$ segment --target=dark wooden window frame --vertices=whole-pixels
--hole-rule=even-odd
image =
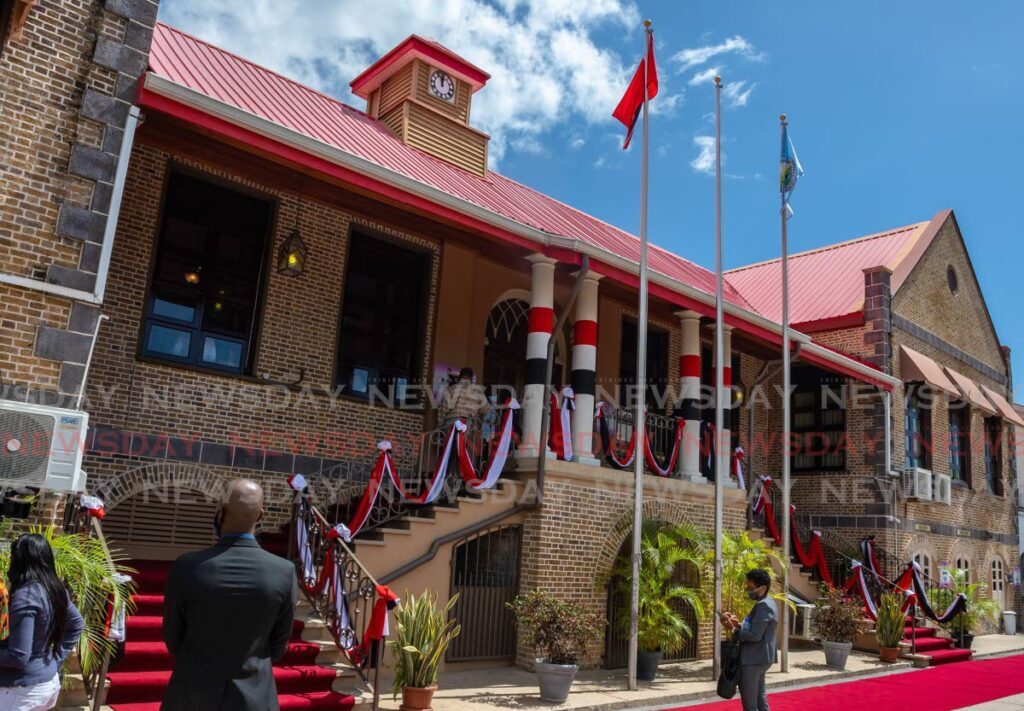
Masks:
[[[950,400],[948,408],[949,441],[950,475],[953,481],[971,488],[971,453],[970,449],[971,437],[971,415],[970,406],[961,401]]]
[[[933,407],[922,396],[922,390],[929,386],[920,382],[907,383],[906,389],[905,410],[905,467],[916,467],[931,470],[933,463],[932,451],[933,447],[932,426],[932,417]]]
[[[847,423],[845,397],[843,403],[837,403],[834,396],[825,397],[823,389],[823,379],[828,374],[815,369],[804,372],[798,369],[794,372],[793,383],[794,388],[791,403],[792,433],[795,437],[803,435],[805,440],[814,435],[818,440],[812,446],[818,450],[823,439],[839,434],[838,445],[835,452],[829,447],[827,451],[817,454],[803,455],[799,452],[803,445],[796,447],[791,460],[792,472],[797,473],[830,472],[845,471],[847,467],[847,456],[846,437]],[[813,421],[806,425],[797,425],[798,415],[813,414]],[[830,456],[838,456],[839,461],[833,464],[826,464],[825,459]],[[800,461],[801,456],[813,457],[811,464],[805,464]],[[810,396],[809,404],[805,406],[800,403],[801,396]],[[842,413],[837,416],[833,415],[826,416],[826,413]]]
[[[1005,430],[1001,418],[994,416],[984,418],[985,471],[989,492],[994,495],[1000,497],[1004,495],[1004,490],[1002,478],[1003,472],[1002,442]]]
[[[203,171],[188,165],[170,162],[165,172],[162,189],[160,210],[157,219],[149,270],[149,278],[137,349],[137,358],[148,362],[163,363],[193,370],[230,376],[251,376],[254,370],[256,348],[259,338],[268,279],[269,257],[273,247],[278,204],[276,196]],[[161,255],[160,247],[164,232],[169,194],[172,181],[179,177],[204,182],[218,189],[229,191],[248,198],[267,203],[268,212],[251,312],[248,338],[243,338],[202,328],[203,295],[182,286],[160,285],[157,273]],[[238,368],[202,361],[197,357],[203,333],[209,333],[219,339],[242,344],[242,365]],[[190,332],[193,336],[188,357],[178,357],[146,348],[153,326],[162,326]],[[184,296],[197,302],[195,315],[191,321],[170,318],[153,312],[159,293]]]

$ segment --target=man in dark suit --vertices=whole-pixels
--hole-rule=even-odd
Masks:
[[[774,602],[769,596],[772,578],[766,570],[756,569],[746,573],[746,587],[748,596],[756,602],[749,614],[741,624],[733,614],[724,615],[722,621],[726,630],[735,630],[734,641],[740,645],[739,656],[739,675],[738,682],[743,711],[769,711],[765,682],[766,671],[774,664],[776,653],[776,632],[778,624],[777,610]]]
[[[174,669],[160,711],[279,711],[271,663],[285,653],[290,636],[297,597],[296,573],[290,562],[261,549],[254,536],[255,527],[263,512],[263,491],[256,482],[242,479],[231,482],[214,519],[220,538],[215,546],[179,556],[172,567],[165,592],[163,632],[166,646],[174,659]]]

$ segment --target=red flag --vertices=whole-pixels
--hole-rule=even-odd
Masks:
[[[658,82],[654,51],[653,33],[647,31],[647,48],[646,57],[640,61],[639,65],[625,93],[612,115],[627,127],[627,134],[622,148],[627,149],[630,144],[636,123],[644,103],[644,79],[646,73],[647,83],[647,98],[652,99],[658,94]]]

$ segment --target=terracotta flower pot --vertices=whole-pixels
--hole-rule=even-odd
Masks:
[[[879,657],[882,662],[894,663],[898,660],[900,652],[900,647],[879,647]]]
[[[430,711],[433,696],[437,689],[436,685],[423,688],[404,686],[402,688],[402,704],[400,708],[404,711]]]

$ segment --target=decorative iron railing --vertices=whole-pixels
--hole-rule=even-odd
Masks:
[[[334,521],[346,523],[352,519],[370,480],[373,467],[373,459],[341,462],[323,470],[311,478],[326,500],[337,502],[325,509],[326,515]],[[451,427],[444,427],[421,433],[415,458],[395,456],[393,466],[404,489],[408,492],[418,493],[428,486],[438,465],[442,460]],[[461,434],[470,459],[477,472],[485,471],[497,448],[497,431],[479,418],[466,420],[467,430]],[[362,530],[366,532],[383,526],[425,507],[404,500],[399,492],[390,486],[382,486]],[[465,492],[465,486],[454,451],[447,465],[441,496],[432,505],[449,504]]]
[[[602,427],[606,427],[608,438],[607,446],[614,452],[615,458],[621,461],[626,458],[632,446],[635,456],[643,457],[642,443],[633,441],[636,427],[636,408],[619,407],[615,408],[605,405],[603,409],[604,425],[598,420],[596,431],[601,434]],[[644,420],[647,438],[656,464],[664,469],[670,464],[676,447],[679,419],[673,416],[647,412]],[[647,461],[644,460],[645,473],[653,473]]]
[[[372,687],[374,711],[379,707],[379,673],[383,650],[383,639],[371,640],[369,634],[379,598],[379,584],[304,493],[297,493],[295,497],[289,548],[295,564],[300,588],[314,610],[324,623],[334,643],[342,653],[343,660],[355,670],[363,681]],[[368,668],[373,670],[372,684],[365,673]]]
[[[80,642],[78,653],[88,705],[91,711],[99,711],[103,706],[107,672],[117,650],[116,642],[106,639],[101,642],[89,641],[84,643],[90,645],[88,650],[83,649]],[[95,516],[83,504],[83,495],[75,494],[68,497],[64,511],[63,529],[65,533],[78,534],[96,540],[102,548],[108,569],[113,576],[118,569],[107,545],[99,516]],[[113,599],[102,595],[89,595],[74,601],[85,621],[113,619],[126,612],[112,609]],[[129,604],[131,590],[129,586],[126,596]]]

